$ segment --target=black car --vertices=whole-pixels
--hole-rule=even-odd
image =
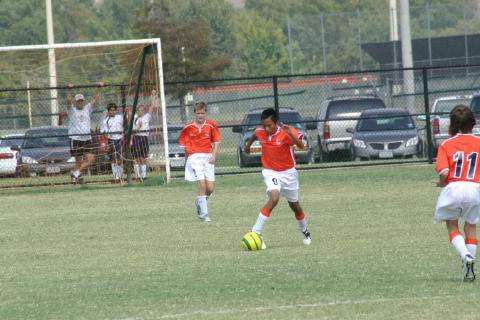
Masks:
[[[242,125],[232,127],[232,132],[240,133],[237,148],[237,159],[239,167],[253,166],[257,166],[261,165],[261,146],[258,140],[253,143],[250,149],[250,154],[246,154],[244,148],[245,143],[252,135],[255,129],[261,125],[261,114],[264,109],[252,109],[246,114],[242,122]],[[312,164],[314,161],[314,154],[312,146],[312,139],[306,130],[315,129],[316,125],[313,121],[306,123],[298,111],[292,108],[280,108],[279,113],[279,117],[282,122],[292,126],[303,133],[306,150],[298,150],[295,146],[294,153],[297,163]]]

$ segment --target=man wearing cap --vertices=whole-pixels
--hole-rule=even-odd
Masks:
[[[80,93],[75,95],[72,104],[72,84],[67,84],[67,103],[69,122],[69,128],[68,132],[70,139],[70,144],[71,154],[75,159],[75,171],[71,172],[72,181],[75,182],[79,181],[83,182],[82,172],[90,166],[94,162],[94,157],[92,152],[91,131],[91,115],[93,108],[100,96],[100,90],[104,83],[97,83],[95,94],[91,102],[86,104],[84,95]]]

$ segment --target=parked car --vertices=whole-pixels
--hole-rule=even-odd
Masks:
[[[43,127],[33,128],[26,131],[24,141],[20,148],[20,163],[22,173],[31,175],[42,174],[56,174],[64,172],[69,172],[75,168],[75,158],[70,155],[70,141],[68,137],[68,129],[64,127],[47,126]]]
[[[375,95],[355,95],[357,96],[336,97],[332,97],[322,102],[318,112],[317,121],[317,132],[318,158],[320,162],[327,161],[331,158],[332,152],[339,151],[348,151],[350,146],[351,138],[351,134],[345,131],[348,128],[352,128],[356,126],[357,120],[361,112],[368,109],[385,109],[386,106],[382,99]]]
[[[469,106],[472,99],[472,95],[463,95],[461,96],[453,96],[443,97],[437,98],[434,102],[432,106],[431,113],[431,119],[432,145],[435,151],[437,150],[439,145],[446,139],[450,137],[448,130],[450,122],[449,116],[450,112],[456,105],[461,104]],[[426,119],[423,115],[420,119]],[[479,107],[480,110],[480,104]]]
[[[178,142],[178,139],[183,126],[179,125],[168,125],[168,143],[169,151],[170,169],[183,169],[185,166],[185,151],[184,147],[180,146]],[[147,160],[149,168],[164,168],[166,164],[165,157],[163,137],[163,132],[161,127],[154,127],[149,137],[149,156]]]
[[[238,166],[243,167],[257,165],[261,165],[261,146],[258,140],[253,143],[250,149],[250,154],[246,154],[244,148],[244,144],[252,135],[254,131],[261,123],[261,114],[264,109],[251,109],[245,116],[241,125],[232,127],[232,131],[239,134],[239,141],[237,147],[237,156]],[[311,122],[306,123],[298,111],[292,108],[280,108],[279,113],[280,122],[281,121],[294,127],[298,130],[303,133],[304,137],[303,141],[306,147],[306,150],[301,150],[294,146],[294,153],[297,163],[310,164],[314,162],[314,154],[312,146],[312,140],[307,130],[314,129],[316,128],[315,123]]]
[[[0,137],[0,175],[4,176],[9,175],[14,175],[18,174],[19,166],[19,146],[21,145],[25,135],[12,134]]]
[[[358,161],[362,159],[388,159],[396,157],[406,158],[407,157],[417,157],[421,152],[421,140],[419,132],[409,112],[404,109],[371,109],[362,112],[359,120],[355,128],[348,128],[347,131],[353,135],[350,145],[350,153],[352,160]]]

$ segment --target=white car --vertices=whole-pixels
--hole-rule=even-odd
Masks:
[[[22,143],[24,135],[8,135],[0,137],[0,175],[15,175],[18,171],[19,158],[18,149]],[[12,150],[12,146],[16,150]]]

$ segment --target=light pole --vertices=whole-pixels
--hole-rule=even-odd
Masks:
[[[56,88],[57,86],[56,64],[55,51],[54,49],[48,49],[49,71],[49,86],[52,88]],[[46,0],[46,10],[47,32],[47,40],[49,45],[54,44],[53,21],[52,12],[52,7],[51,0]],[[56,89],[50,89],[51,113],[51,126],[58,126],[58,110],[57,91]]]

